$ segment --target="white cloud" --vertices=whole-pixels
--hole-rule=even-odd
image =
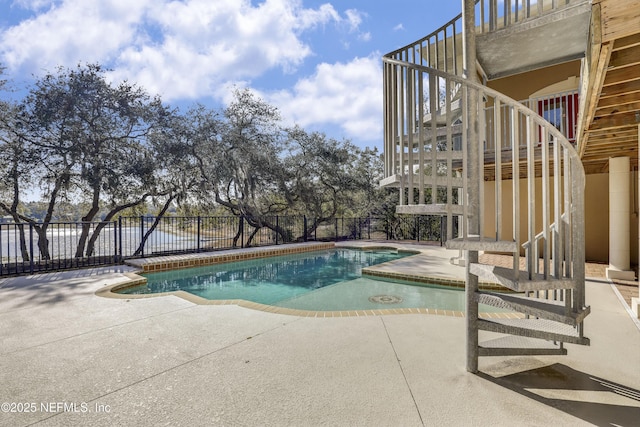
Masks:
[[[114,70],[109,75],[115,81],[126,79],[162,96],[165,101],[214,98],[228,103],[232,87],[250,87],[251,82],[274,68],[289,73],[296,71],[304,61],[314,55],[307,32],[331,26],[345,38],[348,33],[353,40],[370,41],[371,33],[359,31],[365,14],[352,9],[340,14],[329,2],[314,9],[304,8],[301,0],[266,0],[259,2],[247,0],[15,0],[17,6],[34,10],[33,17],[5,29],[0,28],[0,62],[14,72],[26,74],[53,70],[60,65],[72,67],[80,63],[96,62]],[[382,100],[380,55],[375,53],[370,56],[336,64],[323,63],[317,66],[313,75],[300,78],[291,74],[292,88],[261,94],[266,101],[278,106],[283,116],[303,126],[339,128],[344,136],[361,141],[381,140],[382,129],[381,116]],[[346,37],[342,42],[348,45]]]
[[[325,63],[318,65],[314,76],[298,81],[292,90],[261,95],[269,102],[278,106],[285,117],[289,117],[296,123],[304,127],[310,126],[333,125],[339,126],[347,137],[358,140],[380,140],[382,136],[382,71],[378,52],[367,57],[355,59],[348,63],[327,64]]]
[[[395,31],[403,31],[404,29],[404,27],[402,23],[398,24],[392,29]]]
[[[112,78],[116,80],[126,79],[142,86],[151,92],[161,94],[165,100],[197,98],[213,94],[219,86],[230,80],[253,79],[276,67],[288,73],[295,71],[312,53],[312,49],[301,37],[302,33],[330,24],[356,31],[362,17],[356,10],[348,10],[343,17],[328,2],[315,9],[304,8],[300,0],[266,0],[254,6],[250,0],[104,0],[98,1],[76,0],[16,0],[16,5],[31,9],[49,6],[47,10],[0,33],[0,62],[12,70],[28,74],[54,69],[58,65],[73,66],[79,63],[97,62],[113,69]]]
[[[358,35],[358,39],[362,41],[370,41],[371,39],[371,33],[369,32],[364,32],[366,33],[361,33]]]
[[[68,0],[60,4],[52,3],[47,11],[33,18],[23,21],[0,34],[0,52],[3,58],[2,62],[11,69],[20,69],[30,72],[34,72],[53,68],[59,65],[74,65],[81,61],[86,62],[104,61],[113,58],[117,51],[132,39],[135,33],[135,26],[144,10],[145,6],[150,0],[139,0],[135,2],[124,0],[112,0],[97,2],[89,2],[82,0]],[[22,6],[35,7],[43,6],[44,2],[33,1],[26,3]]]
[[[351,31],[356,31],[359,27],[362,22],[362,13],[357,10],[353,9],[350,9],[345,12],[347,16],[348,21],[350,28]]]

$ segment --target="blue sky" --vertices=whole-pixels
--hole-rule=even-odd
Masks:
[[[309,130],[319,130],[332,137],[349,139],[358,145],[382,148],[382,86],[381,55],[411,42],[433,31],[460,13],[461,0],[354,0],[350,1],[278,0],[0,0],[0,64],[7,68],[4,75],[17,87],[31,85],[33,77],[61,66],[73,67],[79,63],[99,63],[113,70],[108,77],[114,81],[127,80],[138,84],[153,94],[160,94],[166,103],[184,108],[197,101],[216,109],[228,102],[233,87],[249,87],[271,104],[277,106],[288,123],[296,123]]]

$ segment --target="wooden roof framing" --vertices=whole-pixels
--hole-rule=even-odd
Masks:
[[[638,163],[638,128],[640,121],[640,0],[593,0],[593,7],[591,29],[591,50],[587,54],[587,69],[583,71],[586,77],[582,89],[583,96],[582,113],[579,122],[579,149],[583,164],[587,173],[607,172],[610,157],[630,156],[634,165]]]

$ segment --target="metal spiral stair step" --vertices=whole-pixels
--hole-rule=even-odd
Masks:
[[[519,336],[509,335],[479,343],[479,356],[513,356],[536,355],[567,355],[567,350],[559,344],[549,341]]]
[[[590,306],[582,308],[578,312],[574,312],[566,307],[565,302],[528,297],[523,295],[518,295],[489,292],[475,292],[475,299],[476,302],[499,308],[510,310],[544,319],[550,320],[573,326],[579,325],[590,312]]]
[[[527,271],[518,270],[516,278],[513,269],[484,264],[473,263],[469,265],[471,274],[481,277],[486,280],[497,283],[516,292],[539,291],[543,290],[564,289],[576,289],[576,282],[570,278],[546,278],[542,275],[533,273],[531,280]]]
[[[478,236],[470,236],[466,238],[457,238],[446,241],[446,245],[447,249],[453,249],[477,251],[486,251],[517,253],[520,250],[516,242],[508,240],[504,241],[487,238],[481,238]]]
[[[507,334],[539,339],[571,343],[582,345],[590,345],[589,338],[581,337],[578,330],[568,325],[544,319],[495,319],[491,320],[477,320],[478,329],[487,331]]]
[[[396,207],[396,213],[400,214],[421,215],[446,215],[450,213],[454,215],[459,215],[463,214],[463,206],[459,205],[433,204],[415,204],[411,205],[401,205]]]

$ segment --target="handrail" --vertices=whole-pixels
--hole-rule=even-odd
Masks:
[[[382,62],[391,65],[406,66],[410,66],[416,70],[431,74],[444,79],[448,79],[465,86],[478,90],[491,97],[498,99],[502,103],[506,103],[520,112],[524,114],[532,116],[536,123],[541,126],[550,125],[549,131],[558,141],[564,148],[571,149],[570,155],[572,156],[572,160],[580,162],[579,156],[572,145],[561,132],[542,117],[535,111],[516,100],[495,90],[477,83],[475,83],[460,76],[454,75],[426,66],[409,63],[384,57]]]
[[[432,213],[447,216],[447,240],[454,238],[452,225],[456,218],[461,233],[447,247],[468,250],[468,264],[478,264],[478,251],[486,250],[513,253],[513,268],[511,272],[497,269],[491,271],[501,283],[512,283],[514,289],[525,289],[527,295],[548,298],[550,290],[564,302],[564,316],[584,312],[585,299],[584,202],[585,174],[579,155],[565,134],[528,106],[492,89],[461,77],[462,35],[457,31],[463,27],[460,15],[431,34],[383,57],[384,93],[384,157],[385,178],[381,184],[399,186],[397,213],[416,214]],[[590,0],[538,0],[533,11],[533,0],[502,0],[503,14],[498,13],[498,0],[477,0],[476,32],[498,31],[526,19],[537,17],[570,4]],[[467,369],[475,373],[478,368],[478,272],[469,267],[466,271]],[[520,270],[521,236],[527,236],[525,275]],[[583,323],[579,320],[574,323],[579,337],[584,337]],[[543,260],[538,259],[538,244],[543,246]],[[517,335],[526,335],[519,330],[505,331]],[[547,105],[550,119],[555,105]],[[491,143],[496,147],[492,152],[484,148]],[[513,147],[509,152],[501,150],[504,146]],[[510,221],[505,217],[511,208]],[[552,336],[540,330],[541,336]]]

